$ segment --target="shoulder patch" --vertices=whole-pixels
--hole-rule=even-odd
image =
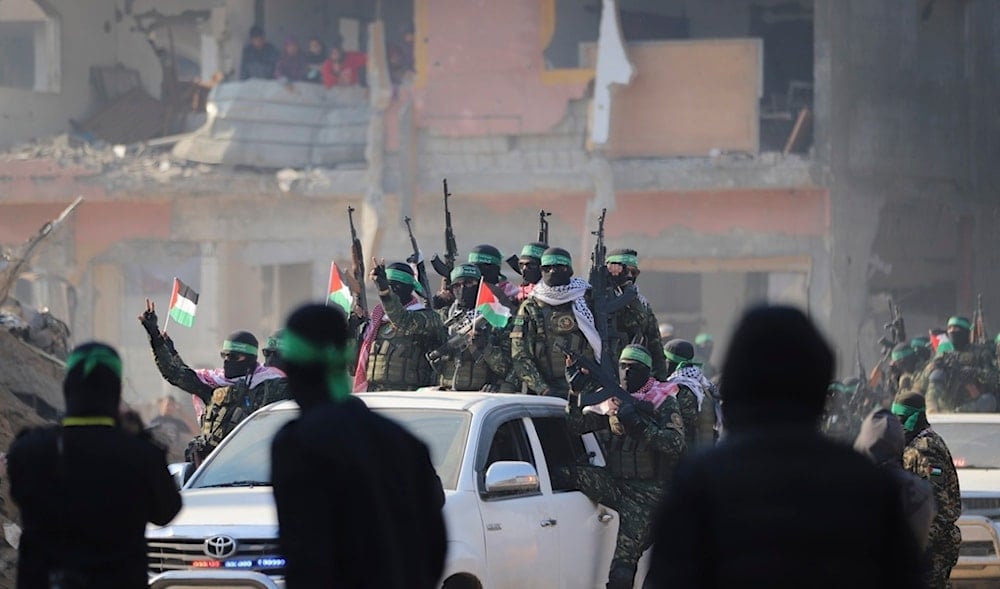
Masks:
[[[671,416],[671,423],[675,426],[683,428],[683,420],[680,414],[675,411]]]
[[[524,323],[524,317],[519,315],[515,318],[514,325],[517,326],[522,326]]]

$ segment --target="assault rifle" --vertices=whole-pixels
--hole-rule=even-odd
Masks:
[[[973,324],[973,328],[971,336],[971,341],[976,344],[988,344],[988,337],[985,329],[982,305],[982,296],[980,293],[977,297],[977,307],[974,315]]]
[[[448,190],[447,179],[443,179],[443,186],[445,217],[445,253],[443,261],[436,253],[431,262],[432,266],[436,272],[444,278],[445,288],[450,288],[450,276],[451,272],[454,268],[457,257],[457,243],[453,229],[452,220],[448,203],[448,200],[451,195]]]
[[[442,345],[436,349],[426,354],[426,358],[435,369],[439,363],[449,358],[453,358],[468,348],[471,343],[470,335],[479,328],[480,321],[484,319],[484,316],[480,314],[467,324],[458,330]]]
[[[404,217],[404,221],[406,225],[411,245],[413,252],[409,260],[415,263],[417,272],[417,279],[423,291],[423,297],[430,306],[432,302],[432,295],[430,289],[424,261],[417,242],[412,232],[411,221],[411,217]]]
[[[596,405],[612,397],[616,398],[624,405],[633,403],[635,399],[622,388],[617,379],[593,360],[584,355],[568,349],[559,342],[555,342],[554,347],[570,359],[571,366],[575,366],[578,373],[586,374],[599,385],[595,391],[579,394],[579,403],[581,407]]]
[[[351,248],[352,263],[351,272],[358,290],[355,296],[358,307],[367,315],[368,308],[365,287],[365,265],[361,241],[358,237],[353,220],[353,213],[355,209],[349,206],[348,211],[350,230],[352,243]]]
[[[884,325],[885,335],[878,341],[882,348],[882,355],[879,361],[873,368],[867,379],[867,389],[877,391],[882,384],[888,364],[891,360],[892,349],[900,343],[906,341],[906,334],[905,325],[900,308],[889,296],[888,303],[890,314],[890,321]]]
[[[618,296],[614,294],[611,281],[606,266],[606,247],[604,241],[604,225],[607,209],[603,209],[598,222],[598,229],[592,234],[596,236],[594,249],[591,256],[590,282],[595,326],[601,340],[602,347],[600,356],[594,361],[572,352],[557,343],[557,348],[565,354],[574,362],[579,362],[602,386],[597,392],[587,395],[580,395],[579,402],[581,406],[593,405],[624,392],[618,384],[614,368],[617,364],[617,358],[613,358],[613,339],[611,335],[611,321],[614,314],[636,298],[637,292],[634,285],[627,285]]]
[[[549,229],[549,224],[546,218],[553,213],[548,212],[543,209],[539,214],[539,223],[538,242],[548,245]],[[511,255],[506,261],[511,268],[517,273],[520,274],[521,272],[519,264],[519,256],[515,255]]]

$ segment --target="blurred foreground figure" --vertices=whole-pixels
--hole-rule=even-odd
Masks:
[[[101,343],[86,343],[77,348],[69,355],[64,386],[67,412],[60,426],[28,429],[20,433],[9,450],[8,465],[12,497],[21,510],[24,528],[20,544],[17,586],[22,589],[51,588],[146,588],[148,583],[145,532],[146,523],[165,525],[180,511],[181,499],[167,468],[163,450],[143,436],[126,432],[119,424],[122,362],[115,350]]]
[[[919,548],[899,505],[899,490],[888,475],[849,447],[825,439],[817,430],[834,364],[832,351],[806,316],[790,307],[761,307],[748,311],[735,331],[723,366],[721,391],[726,435],[715,448],[681,461],[657,522],[647,588],[740,587],[885,588],[921,587]]]
[[[922,549],[926,549],[932,522],[937,512],[936,504],[931,486],[927,481],[903,469],[903,456],[905,441],[903,426],[897,418],[889,410],[879,409],[870,414],[862,423],[860,431],[853,448],[869,458],[877,465],[885,470],[896,482],[900,489],[903,510]]]
[[[286,579],[289,589],[315,588],[388,589],[428,589],[439,585],[447,550],[443,516],[444,494],[425,445],[393,422],[370,411],[364,403],[352,395],[352,384],[346,369],[353,353],[345,315],[335,306],[306,305],[289,316],[281,345],[292,396],[301,407],[301,416],[281,428],[272,445],[272,475],[282,553],[287,559]]]

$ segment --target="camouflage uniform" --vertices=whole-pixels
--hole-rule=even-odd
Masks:
[[[531,394],[544,394],[547,390],[550,395],[566,398],[568,389],[565,377],[565,355],[554,346],[557,342],[565,348],[593,359],[593,350],[578,325],[571,303],[552,306],[530,296],[522,305],[514,322],[510,335],[513,374]]]
[[[206,456],[243,419],[258,408],[277,401],[292,398],[285,378],[270,378],[254,382],[252,376],[249,391],[244,378],[233,379],[233,385],[215,386],[203,381],[196,372],[187,366],[173,347],[162,337],[150,337],[156,365],[165,380],[184,391],[200,398],[207,406],[201,421],[201,433],[196,444]]]
[[[913,381],[913,389],[926,395],[929,412],[972,412],[993,411],[996,407],[995,400],[998,389],[1000,374],[993,363],[993,357],[989,350],[982,346],[970,345],[968,350],[949,352],[929,362]],[[965,389],[969,385],[974,385],[980,392],[980,396],[974,400]],[[941,371],[937,374],[933,374],[937,370]]]
[[[441,360],[434,367],[439,375],[439,385],[444,388],[457,391],[470,391],[489,390],[497,392],[513,392],[516,387],[506,379],[511,370],[510,338],[508,329],[497,329],[480,319],[474,333],[461,336],[465,341],[452,346],[443,346],[437,351],[442,352]],[[455,323],[454,319],[468,311],[453,304],[449,310],[447,319]],[[462,329],[462,325],[455,324],[448,327],[449,337],[454,337]]]
[[[387,321],[382,322],[370,348],[366,367],[367,391],[402,390],[415,390],[420,387],[434,385],[436,379],[426,354],[436,349],[447,340],[447,333],[439,314],[430,308],[407,310],[392,291],[379,292]]]
[[[611,569],[634,571],[640,557],[652,543],[652,531],[655,512],[669,483],[677,463],[686,449],[684,425],[676,399],[669,395],[658,408],[653,409],[651,404],[640,402],[641,431],[621,432],[617,418],[582,411],[576,403],[570,402],[567,408],[568,423],[572,431],[579,434],[595,430],[606,455],[606,467],[576,466],[571,474],[577,487],[592,500],[616,510],[620,518],[618,534]],[[655,386],[666,386],[663,382]]]
[[[637,296],[614,315],[614,324],[617,328],[619,337],[611,340],[618,344],[618,349],[611,350],[611,357],[617,358],[624,346],[630,343],[639,343],[652,352],[652,370],[651,375],[658,380],[665,381],[669,375],[664,355],[658,352],[662,350],[662,343],[659,331],[658,322],[647,302],[641,296]]]
[[[942,438],[929,428],[925,428],[911,441],[903,451],[903,465],[906,470],[929,481],[932,486],[937,506],[937,514],[932,522],[926,556],[928,569],[925,573],[925,581],[930,589],[946,588],[951,570],[957,561],[961,542],[961,534],[956,522],[961,514],[962,508],[958,478],[950,453]]]

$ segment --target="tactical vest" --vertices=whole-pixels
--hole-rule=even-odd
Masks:
[[[645,441],[633,437],[627,434],[623,435],[616,435],[605,429],[599,435],[604,449],[606,465],[609,474],[614,478],[632,480],[661,480],[663,475],[670,472],[670,458],[657,450]]]
[[[369,390],[414,390],[420,387],[433,385],[435,382],[433,370],[425,355],[432,350],[430,338],[425,334],[404,335],[389,321],[381,326],[369,353],[366,375],[369,385]]]
[[[533,354],[540,372],[547,382],[565,382],[565,354],[554,345],[558,343],[564,348],[593,359],[594,353],[578,324],[571,304],[564,304],[556,307],[540,304],[538,308],[539,314],[535,323],[536,332]]]
[[[450,359],[442,362],[440,366],[440,386],[456,391],[480,391],[485,385],[496,381],[496,376],[481,355],[478,359],[471,353],[469,348],[460,353],[460,360]]]
[[[253,392],[242,385],[231,385],[216,388],[203,416],[201,431],[207,443],[213,448],[218,445],[229,432],[256,408],[253,398]]]

